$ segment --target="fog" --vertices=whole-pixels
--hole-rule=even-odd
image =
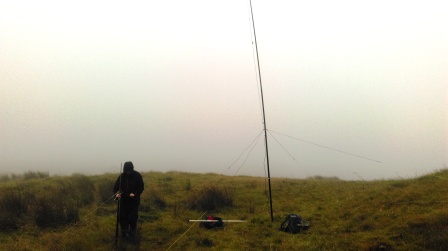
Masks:
[[[5,1],[0,4],[0,173],[21,173],[27,171],[46,171],[55,174],[120,172],[120,164],[131,160],[138,171],[174,171],[259,176],[266,176],[266,164],[260,90],[249,1],[234,0],[228,1],[45,1]],[[356,1],[315,1],[309,2],[252,0],[264,100],[271,176],[301,178],[319,175],[351,179],[409,178],[448,167],[448,21],[444,1],[378,1],[367,3]]]

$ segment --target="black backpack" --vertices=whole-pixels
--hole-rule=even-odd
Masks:
[[[296,234],[294,233],[298,233],[303,230],[307,230],[310,226],[309,222],[306,221],[302,219],[299,215],[294,214],[290,214],[286,216],[284,221],[283,222],[280,227],[280,230],[286,232]]]
[[[221,218],[209,215],[210,216],[205,217],[203,222],[200,223],[199,226],[208,229],[219,228],[223,228],[223,222]]]

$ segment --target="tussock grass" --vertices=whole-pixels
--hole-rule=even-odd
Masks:
[[[412,179],[364,181],[344,181],[336,178],[314,177],[307,179],[271,179],[275,222],[271,222],[266,182],[263,178],[242,176],[232,177],[214,174],[198,174],[175,172],[162,173],[154,172],[143,173],[146,189],[142,195],[139,225],[139,237],[136,245],[120,243],[115,250],[165,250],[172,245],[171,250],[444,250],[448,245],[448,185],[448,170],[442,170]],[[0,184],[3,193],[0,193],[0,250],[114,250],[115,237],[116,203],[110,199],[116,176],[109,174],[88,177],[79,174],[67,177],[52,177],[25,179],[7,179]],[[310,230],[294,235],[277,231],[284,217],[292,212],[311,222]],[[204,214],[211,214],[226,219],[246,219],[246,223],[226,223],[223,230],[205,230],[187,221],[191,219],[199,219]]]
[[[187,200],[186,204],[191,206],[190,208],[200,211],[212,211],[222,209],[233,206],[233,189],[230,187],[220,187],[216,185],[210,184],[204,186],[198,190],[194,192],[192,192]]]

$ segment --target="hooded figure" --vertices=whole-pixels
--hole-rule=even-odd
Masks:
[[[142,177],[140,173],[134,170],[133,162],[125,162],[123,169],[123,173],[118,177],[113,190],[116,195],[116,198],[120,200],[119,216],[120,222],[120,226],[123,238],[127,239],[131,238],[133,240],[136,230],[138,216],[138,212],[140,201],[140,196],[144,189],[144,183]]]

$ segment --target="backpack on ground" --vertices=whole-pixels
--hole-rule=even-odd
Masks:
[[[210,216],[205,217],[203,222],[200,223],[199,226],[208,229],[219,228],[223,228],[223,222],[221,218],[209,215]]]
[[[294,233],[299,233],[300,231],[307,230],[310,226],[309,222],[306,221],[302,219],[303,218],[298,215],[294,214],[290,214],[286,216],[284,221],[283,222],[280,227],[280,230],[286,232],[296,234]]]

